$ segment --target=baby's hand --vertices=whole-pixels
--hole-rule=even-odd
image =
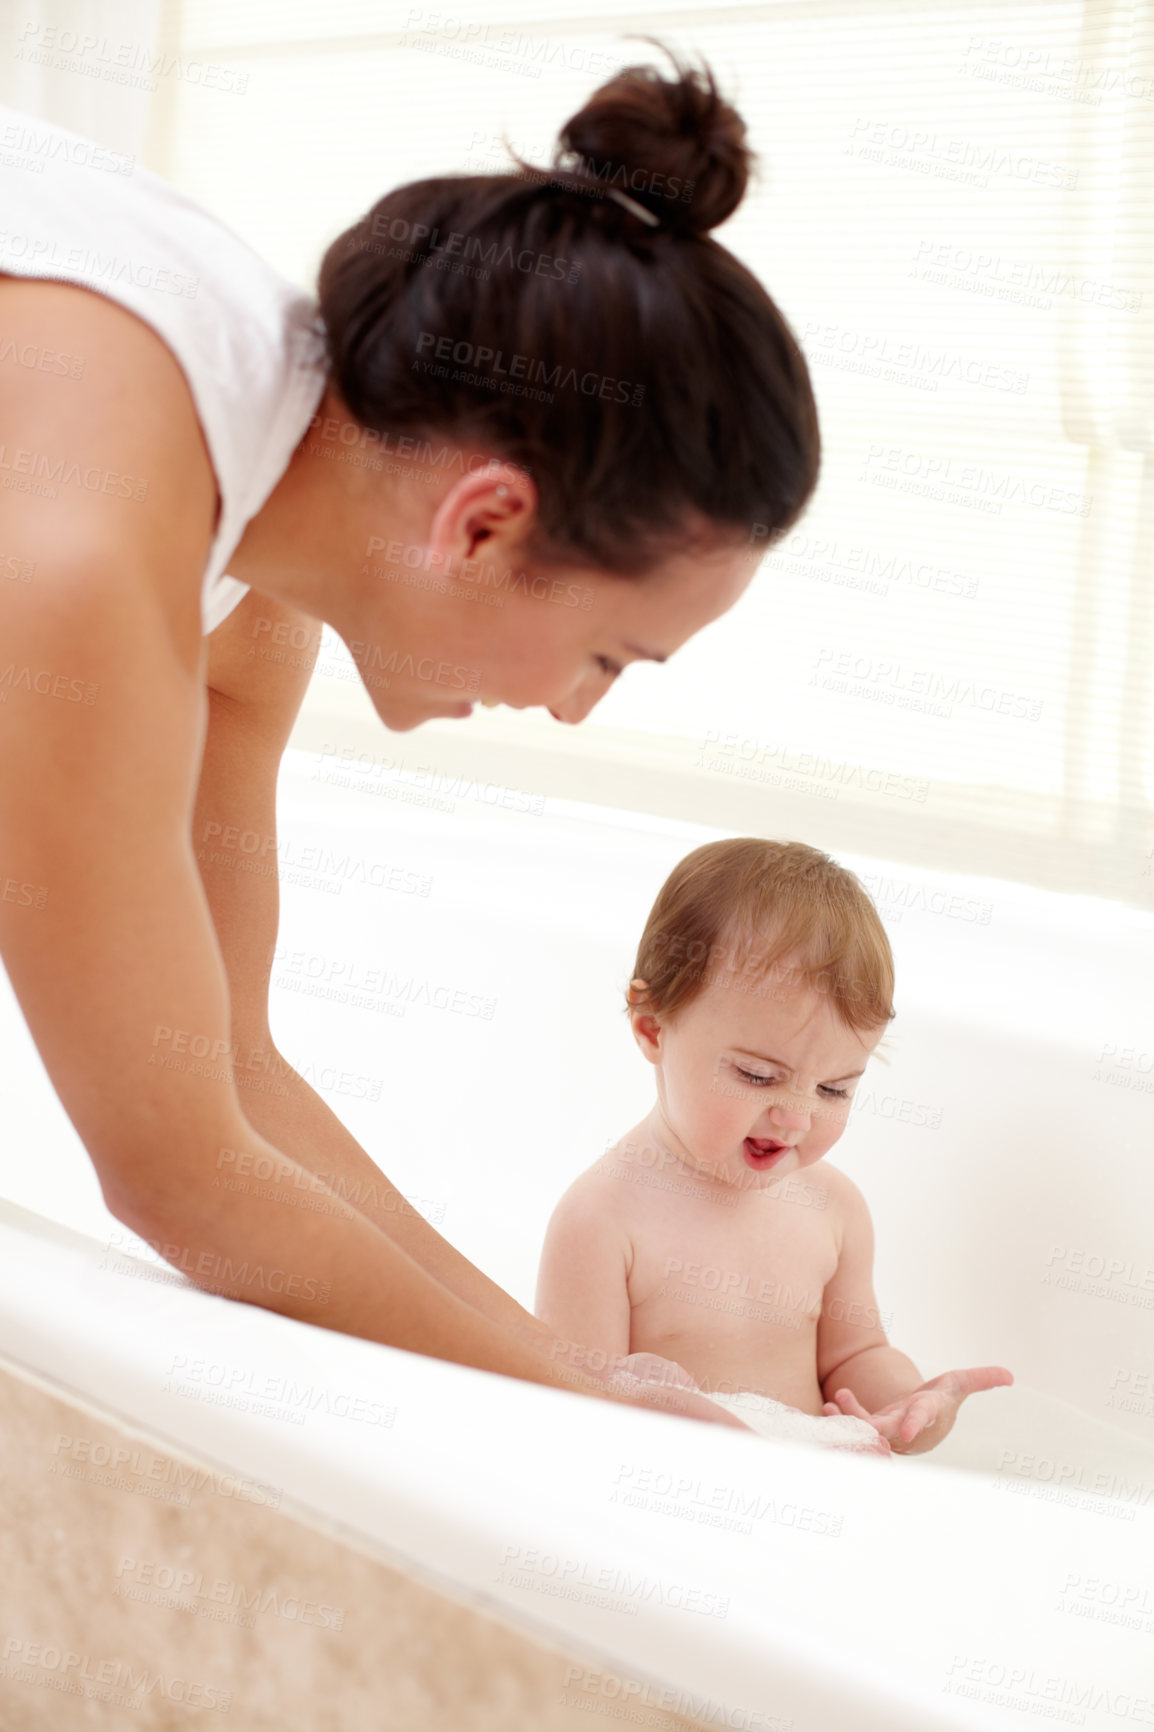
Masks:
[[[940,1443],[951,1430],[962,1401],[971,1394],[1014,1383],[1013,1374],[1003,1367],[984,1367],[947,1372],[927,1382],[914,1391],[874,1413],[870,1413],[847,1387],[836,1391],[834,1400],[823,1404],[822,1415],[831,1416],[842,1413],[868,1421],[888,1440],[895,1453],[919,1453]],[[915,1449],[909,1447],[919,1440]]]

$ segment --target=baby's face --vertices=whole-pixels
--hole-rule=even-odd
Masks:
[[[656,1066],[659,1122],[654,1126],[675,1154],[702,1175],[743,1188],[763,1188],[821,1159],[843,1133],[857,1079],[884,1030],[882,1026],[860,1035],[843,1023],[829,998],[807,989],[788,989],[768,983],[760,996],[754,984],[740,982],[714,980],[696,999],[667,1022],[637,1009],[632,1020],[639,1047]]]

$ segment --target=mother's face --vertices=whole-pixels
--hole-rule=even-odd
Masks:
[[[746,589],[764,549],[714,541],[699,551],[679,553],[642,578],[612,577],[587,567],[538,563],[526,556],[536,499],[531,481],[505,470],[465,477],[448,490],[420,530],[421,560],[391,563],[387,545],[372,568],[376,645],[350,646],[375,706],[388,727],[403,732],[433,717],[466,716],[475,701],[548,709],[559,722],[578,723],[588,715],[630,661],[665,660],[701,629],[728,611]]]
[[[536,574],[530,573],[502,610],[491,609],[485,644],[478,644],[479,696],[518,708],[545,706],[560,722],[582,722],[631,661],[665,660],[700,630],[726,612],[745,590],[754,569],[754,559],[716,551],[701,559],[680,555],[643,579],[614,577],[579,568],[549,568]]]

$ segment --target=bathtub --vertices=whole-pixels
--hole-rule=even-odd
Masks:
[[[923,1457],[882,1461],[835,1455],[574,1398],[348,1338],[198,1291],[111,1217],[5,985],[0,1298],[4,1373],[51,1407],[57,1431],[71,1412],[192,1462],[278,1488],[276,1522],[325,1537],[358,1569],[368,1561],[526,1648],[488,1668],[511,1678],[533,1653],[557,1665],[540,1700],[444,1722],[485,1727],[589,1725],[591,1713],[633,1724],[731,1726],[754,1732],[905,1732],[1034,1724],[1154,1723],[1154,1035],[1147,984],[1154,975],[1154,918],[1121,906],[842,854],[873,891],[896,953],[898,1015],[832,1159],[864,1189],[876,1223],[876,1292],[889,1335],[929,1375],[958,1365],[1007,1364],[1017,1383],[968,1401],[947,1443]],[[353,763],[324,747],[287,753],[279,793],[282,924],[272,983],[276,1040],[419,1209],[486,1272],[531,1306],[538,1248],[552,1206],[569,1181],[648,1108],[650,1080],[618,1006],[652,895],[679,856],[720,832],[494,785]],[[264,1725],[239,1634],[215,1625],[215,1658],[246,1728]],[[286,1695],[267,1724],[325,1727],[313,1679]],[[257,1399],[264,1380],[311,1394],[300,1412]],[[462,1650],[451,1645],[431,1669],[445,1687]],[[178,1614],[154,1608],[134,1642]],[[412,1723],[441,1725],[427,1702]]]

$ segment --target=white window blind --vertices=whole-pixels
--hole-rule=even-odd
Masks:
[[[1154,484],[1154,7],[1147,3],[812,0],[679,11],[669,27],[655,0],[637,0],[629,26],[705,56],[745,116],[765,172],[719,238],[759,273],[793,324],[812,366],[826,447],[821,488],[798,529],[769,553],[743,602],[661,668],[633,667],[581,728],[561,729],[545,715],[484,713],[389,740],[335,645],[327,645],[296,738],[363,737],[400,758],[758,833],[1099,894],[1154,907]],[[351,0],[320,9],[313,0],[185,0],[169,14],[172,47],[187,64],[220,65],[233,77],[169,76],[157,92],[152,164],[223,217],[293,279],[310,286],[324,245],[391,185],[443,171],[488,171],[501,161],[500,135],[543,162],[557,127],[615,66],[654,55],[622,35],[609,0],[593,0],[555,25],[539,0],[460,0],[449,10]]]

